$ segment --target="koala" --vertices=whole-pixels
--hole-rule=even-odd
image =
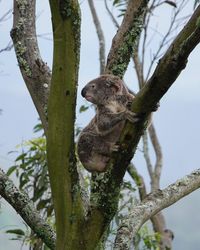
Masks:
[[[174,233],[169,229],[165,229],[163,233],[161,235],[161,244],[160,249],[163,250],[168,250],[172,249],[172,242],[174,238]]]
[[[78,142],[78,156],[83,166],[90,172],[105,172],[108,161],[109,162],[112,152],[118,151],[119,147],[116,143],[118,141],[126,120],[128,120],[133,123],[137,122],[139,120],[139,116],[129,110],[129,109],[135,96],[130,93],[120,78],[112,75],[101,75],[101,76],[91,81],[82,89],[81,94],[86,100],[96,105],[96,114],[89,124],[84,128],[80,134]]]

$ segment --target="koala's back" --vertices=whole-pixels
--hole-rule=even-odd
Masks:
[[[78,142],[78,152],[79,158],[83,165],[87,170],[91,172],[95,171],[100,172],[105,171],[105,167],[110,159],[111,153],[111,148],[118,140],[120,136],[122,130],[124,126],[125,121],[120,121],[114,126],[109,126],[112,118],[112,114],[115,114],[119,112],[123,112],[125,108],[114,99],[113,101],[109,102],[106,106],[102,106],[97,109],[95,117],[91,120],[89,124],[84,128],[80,134]],[[108,128],[101,130],[101,124],[108,124]]]
[[[85,128],[84,128],[80,134],[78,142],[78,149],[77,147],[79,158],[84,167],[90,172],[96,171],[101,172],[105,165],[108,163],[109,159],[108,154],[108,150],[106,150],[106,144],[107,142],[106,137],[99,134],[97,126],[97,116],[95,116]]]
[[[127,118],[126,114],[129,108],[129,104],[134,100],[134,95],[130,94],[128,90],[121,79],[115,76],[109,75],[103,75],[98,78],[91,81],[82,89],[81,94],[85,99],[91,102],[96,105],[96,114],[89,124],[84,128],[80,134],[78,142],[78,152],[79,158],[83,165],[87,170],[91,172],[95,171],[99,172],[103,172],[106,170],[106,166],[111,156],[112,152],[117,150],[116,142],[118,141],[126,120]]]

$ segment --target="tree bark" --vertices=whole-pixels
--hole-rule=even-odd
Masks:
[[[134,207],[133,208],[127,218],[123,220],[123,221],[119,228],[116,236],[114,249],[117,250],[121,249],[126,250],[130,250],[130,243],[133,238],[143,224],[153,216],[163,209],[168,207],[187,195],[194,191],[200,187],[200,169],[197,170],[177,181],[173,184],[169,185],[168,187],[163,190],[158,190],[154,192],[149,195],[139,204]]]
[[[143,113],[143,119],[141,116],[141,121],[134,125],[127,122],[120,139],[120,153],[113,153],[113,157],[108,165],[108,171],[104,174],[93,175],[91,195],[92,211],[91,211],[89,223],[94,224],[96,218],[99,218],[99,222],[101,226],[98,231],[100,237],[103,230],[108,224],[113,217],[117,209],[120,187],[127,168],[136,150],[140,138],[147,125],[147,123],[150,113],[155,107],[159,101],[176,79],[185,67],[189,55],[200,41],[200,27],[198,23],[200,12],[200,7],[198,7],[186,25],[179,34],[160,61],[153,75],[144,87],[138,93],[133,104],[132,110],[137,113]],[[113,55],[113,68],[116,62],[117,65],[118,57],[115,62]],[[117,47],[117,43],[114,43],[114,47]],[[124,42],[120,40],[120,44]],[[110,62],[107,63],[111,66]],[[130,59],[131,54],[129,54]],[[117,72],[111,71],[113,73]]]
[[[143,119],[137,124],[133,125],[127,122],[121,137],[121,150],[120,154],[113,153],[113,157],[110,161],[108,171],[104,174],[97,174],[92,176],[91,205],[85,222],[77,173],[74,146],[74,128],[77,80],[79,60],[80,22],[79,6],[76,0],[65,1],[50,0],[54,38],[54,50],[53,69],[50,93],[49,96],[50,76],[50,71],[40,57],[35,34],[35,1],[15,1],[14,3],[14,23],[12,35],[18,60],[23,76],[40,116],[48,138],[47,143],[48,163],[51,186],[56,218],[56,226],[57,238],[56,249],[94,249],[97,245],[111,220],[116,212],[122,179],[133,156],[140,138],[146,125],[149,114],[176,79],[186,64],[188,56],[200,40],[200,26],[199,21],[200,7],[197,8],[190,20],[177,37],[159,63],[153,75],[148,82],[141,90],[136,97],[132,108],[134,112],[144,113]],[[113,40],[106,67],[106,73],[114,74],[122,77],[126,69],[139,35],[142,29],[142,22],[144,13],[147,7],[148,1],[142,0],[130,1],[122,24]],[[152,197],[153,201],[143,201],[149,206],[155,205],[154,213],[145,217],[146,219],[158,212],[161,206],[159,202],[166,192],[162,191]],[[183,196],[174,195],[171,200],[166,201],[171,204]],[[131,229],[138,230],[143,220],[143,218],[135,227],[133,219]],[[49,128],[47,125],[47,99],[48,101],[48,118]],[[146,212],[145,208],[141,202],[141,208]],[[188,192],[195,190],[189,187]],[[132,213],[131,220],[136,215]],[[129,231],[125,238],[129,238]],[[139,217],[140,208],[137,212]]]
[[[98,38],[99,44],[99,52],[100,70],[100,74],[103,74],[105,69],[105,40],[102,28],[101,29],[101,25],[95,9],[93,0],[88,0],[89,5],[95,26]]]
[[[64,1],[50,0],[50,4],[52,16],[52,20],[54,44],[53,63],[52,76],[50,92],[48,103],[48,122],[47,151],[48,167],[51,187],[56,219],[56,231],[57,237],[56,250],[75,249],[82,249],[82,239],[81,234],[83,218],[83,209],[80,194],[80,190],[75,156],[74,133],[75,112],[76,102],[76,93],[78,77],[80,40],[80,13],[78,1],[74,0],[70,1]]]
[[[145,11],[146,11],[149,0],[136,0],[134,1],[128,1],[127,11],[126,12],[122,22],[114,38],[113,39],[111,48],[107,59],[107,63],[105,71],[106,73],[115,75],[123,77],[129,63],[130,57],[133,53],[139,37],[143,26],[144,16]]]
[[[17,189],[17,188],[4,172],[0,169],[0,195],[17,211],[23,219],[39,238],[41,238],[44,243],[51,249],[55,249],[55,240],[56,238],[55,233],[49,224],[46,223],[40,215],[34,206],[33,202],[29,199],[28,195],[24,193]]]
[[[11,31],[11,35],[13,42],[19,66],[24,80],[32,98],[41,120],[46,134],[48,126],[47,117],[47,103],[49,91],[51,76],[50,70],[46,63],[42,60],[38,46],[36,34],[35,15],[35,0],[25,1],[20,1],[14,0],[14,14],[13,27]]]

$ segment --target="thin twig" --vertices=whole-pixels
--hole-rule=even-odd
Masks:
[[[8,42],[7,46],[2,49],[0,49],[0,53],[7,51],[10,51],[13,47],[13,45],[12,41],[9,41],[9,44]]]
[[[130,164],[127,169],[127,170],[129,174],[136,184],[137,185],[140,197],[141,202],[146,196],[147,194],[145,183],[143,178],[138,172],[136,168],[133,164]]]
[[[99,42],[99,52],[100,68],[100,74],[102,74],[104,73],[105,65],[105,40],[102,28],[98,17],[96,11],[93,0],[88,0],[89,5],[92,16],[93,17],[93,21],[95,25],[96,30]]]
[[[107,0],[104,0],[105,6],[106,9],[113,23],[118,30],[119,26],[119,25],[116,19],[110,10],[107,3]]]
[[[162,168],[163,162],[163,158],[161,146],[158,139],[155,128],[153,124],[153,122],[149,128],[149,133],[152,144],[156,155],[156,161],[154,169],[154,180],[152,184],[153,184],[152,189],[152,191],[156,191],[155,190],[160,188],[160,179]]]
[[[13,9],[9,9],[5,14],[2,14],[4,15],[0,17],[0,22],[3,22],[7,20],[12,16],[8,14],[11,14],[12,10]]]
[[[155,53],[154,54],[151,60],[150,66],[149,67],[145,78],[145,82],[147,81],[149,77],[153,66],[156,60],[160,57],[160,53],[166,43],[166,41],[171,33],[172,33],[172,30],[175,24],[177,17],[181,11],[185,6],[185,1],[183,0],[179,7],[174,13],[174,15],[173,15],[169,26],[167,31],[162,40],[160,43],[159,47]],[[143,46],[146,47],[146,44]],[[151,39],[150,40],[151,42]]]

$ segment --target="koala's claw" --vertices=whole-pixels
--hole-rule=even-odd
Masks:
[[[157,111],[160,106],[160,103],[159,102],[153,107],[152,112],[153,112]]]
[[[114,144],[113,146],[112,144],[111,151],[114,152],[118,152],[120,147],[118,144]]]
[[[139,115],[130,111],[126,111],[126,119],[133,123],[140,121],[140,119],[141,119]]]

